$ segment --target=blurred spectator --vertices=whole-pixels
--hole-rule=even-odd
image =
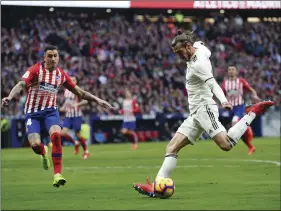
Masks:
[[[142,113],[173,112],[188,112],[187,93],[185,89],[185,76],[186,64],[174,55],[170,46],[170,42],[176,32],[175,25],[161,21],[155,22],[144,21],[140,22],[136,19],[128,20],[124,17],[116,15],[106,19],[98,20],[83,13],[60,13],[51,16],[39,14],[33,19],[20,20],[16,28],[1,28],[1,42],[2,50],[1,55],[2,69],[1,82],[2,98],[7,95],[29,66],[41,60],[43,53],[42,49],[47,44],[57,45],[60,50],[60,66],[68,73],[77,77],[81,87],[107,100],[119,108],[124,97],[123,90],[128,86],[139,102]],[[275,100],[278,108],[280,104],[278,97],[278,92],[281,88],[280,53],[281,27],[279,23],[246,23],[239,15],[231,17],[216,17],[213,25],[202,20],[192,24],[192,28],[198,36],[212,51],[212,60],[214,72],[219,82],[224,78],[228,64],[236,64],[240,73],[257,91],[260,97],[265,100]],[[3,114],[11,115],[22,114],[24,97],[19,96],[8,108],[1,109]],[[84,107],[84,113],[88,114],[93,112],[102,113],[105,112],[92,103]],[[63,102],[62,90],[58,98],[58,106]]]

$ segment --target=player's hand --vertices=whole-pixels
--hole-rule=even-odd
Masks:
[[[11,98],[7,97],[6,97],[2,99],[2,106],[8,106],[8,105],[11,100]]]
[[[232,104],[231,104],[228,102],[224,102],[223,104],[222,102],[222,107],[227,110],[232,110],[233,107]]]
[[[61,112],[65,112],[65,109],[66,108],[62,107],[58,110]]]
[[[79,107],[78,103],[76,103],[71,106],[75,108]]]
[[[108,110],[115,110],[115,108],[106,101],[105,101],[101,99],[100,98],[97,102],[99,105],[100,106]]]

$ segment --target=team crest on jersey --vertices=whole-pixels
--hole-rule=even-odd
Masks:
[[[192,59],[193,62],[196,62],[197,60],[197,56],[195,55]]]
[[[47,91],[53,93],[57,92],[57,86],[55,85],[50,84],[45,82],[41,82],[39,86],[39,89],[42,90]]]
[[[59,80],[61,78],[58,74],[58,76],[56,76],[56,80]]]
[[[230,89],[227,93],[229,94],[227,95],[234,96],[235,96],[239,94],[239,91],[235,89],[231,90]]]
[[[28,71],[21,77],[24,78],[28,78],[30,74],[30,71]]]

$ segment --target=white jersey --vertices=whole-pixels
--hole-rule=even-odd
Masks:
[[[207,80],[213,78],[212,67],[210,60],[211,52],[208,48],[204,46],[203,42],[199,41],[200,42],[195,42],[193,46],[197,49],[195,53],[187,63],[186,82],[186,87],[188,94],[188,98],[190,114],[195,113],[200,106],[204,105],[211,105],[217,103],[213,99],[213,93],[209,87],[206,83]]]

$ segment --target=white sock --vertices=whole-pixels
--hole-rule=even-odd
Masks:
[[[155,180],[157,181],[158,179],[163,178],[170,177],[171,172],[175,169],[177,161],[177,155],[173,154],[169,154],[171,155],[166,155],[163,163],[157,175]]]
[[[251,112],[247,114],[239,121],[233,126],[229,129],[227,134],[230,139],[230,144],[233,146],[231,147],[235,146],[247,129],[248,127],[252,122],[255,119],[256,115],[255,113]]]

